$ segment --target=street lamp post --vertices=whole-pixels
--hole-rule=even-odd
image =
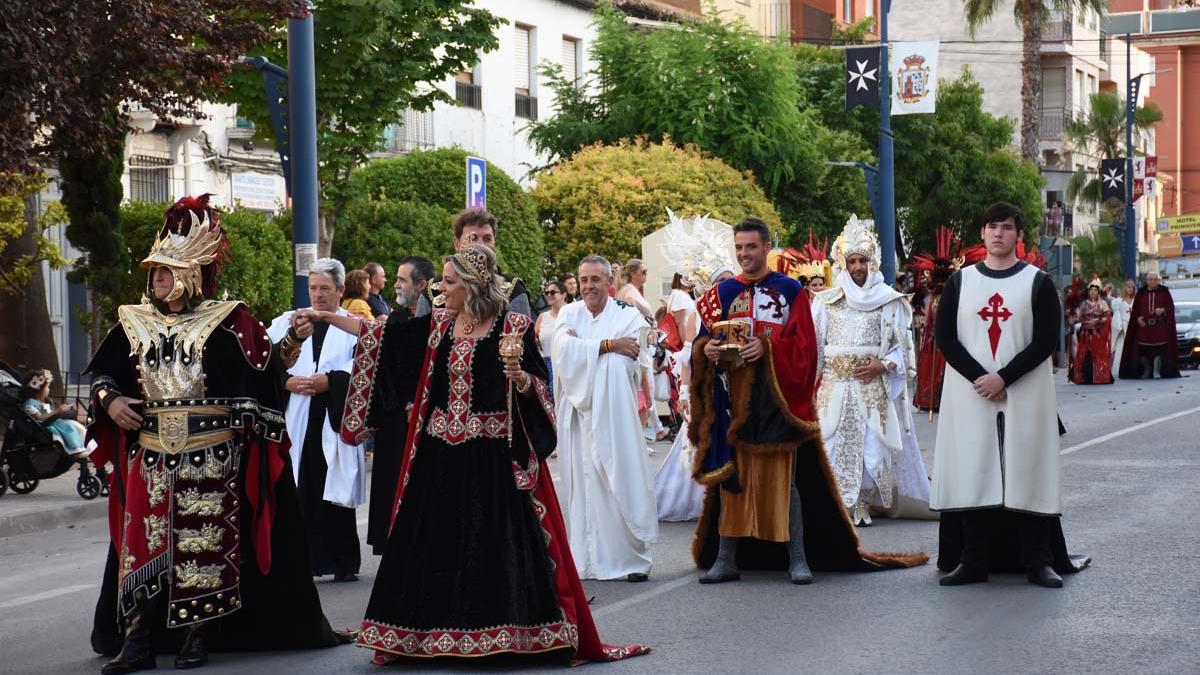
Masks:
[[[892,0],[881,0],[880,25],[880,123],[878,149],[879,154],[878,187],[878,209],[875,216],[881,251],[881,271],[888,285],[895,284],[896,270],[895,211],[893,138],[890,121],[890,110],[891,106],[888,31],[888,17]]]
[[[1126,32],[1126,70],[1127,84],[1125,114],[1126,148],[1125,192],[1123,257],[1125,278],[1136,280],[1138,274],[1137,265],[1138,250],[1137,245],[1138,230],[1135,226],[1135,214],[1133,193],[1134,173],[1134,162],[1133,130],[1141,79],[1147,75],[1153,75],[1171,71],[1164,69],[1132,76],[1131,47],[1132,35]]]

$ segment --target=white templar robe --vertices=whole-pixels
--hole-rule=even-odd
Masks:
[[[1056,400],[1051,357],[1007,387],[1006,399],[992,402],[976,394],[972,383],[951,367],[946,367],[936,440],[931,505],[935,510],[959,510],[995,507],[1046,515],[1060,515],[1062,474]],[[1009,278],[989,278],[972,266],[962,269],[957,314],[958,340],[987,372],[997,372],[1032,342],[1034,329],[1033,293],[1040,271],[1031,264]]]
[[[581,578],[614,579],[633,573],[648,573],[652,563],[649,545],[658,535],[657,511],[648,457],[638,416],[636,396],[640,372],[639,362],[618,354],[598,354],[601,339],[636,337],[646,324],[640,313],[630,305],[609,299],[599,316],[594,317],[583,302],[573,303],[561,309],[552,347],[555,383],[558,444],[562,475],[558,484],[572,553]]]
[[[849,509],[862,499],[874,509],[892,517],[937,518],[929,508],[930,485],[915,432],[907,390],[909,371],[915,373],[915,355],[911,335],[911,310],[905,296],[894,297],[876,308],[863,310],[851,306],[840,287],[821,293],[812,305],[818,348],[818,370],[821,380],[817,395],[818,411],[823,437],[844,505]],[[853,376],[853,370],[871,355],[895,368],[872,382],[863,383]]]
[[[322,425],[322,448],[328,469],[324,489],[323,500],[352,509],[365,502],[366,494],[365,480],[366,476],[364,452],[361,445],[350,445],[341,440],[340,435],[327,423]],[[314,364],[311,340],[305,340],[296,363],[286,372],[293,376],[306,376],[333,371],[352,372],[353,354],[358,338],[331,326],[327,333],[322,346],[319,363]],[[285,417],[286,427],[291,440],[290,455],[295,480],[299,483],[300,457],[307,430],[311,396],[293,393],[289,396]],[[292,312],[288,311],[276,318],[267,331],[271,339],[275,344],[285,335],[290,324]],[[351,316],[345,309],[337,309],[338,315]]]

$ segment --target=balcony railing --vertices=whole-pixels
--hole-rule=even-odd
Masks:
[[[434,147],[433,113],[428,111],[420,111],[406,110],[400,122],[389,127],[385,132],[384,150],[392,153],[405,154],[414,150],[427,149]]]
[[[482,103],[481,85],[472,84],[463,82],[456,82],[456,100],[461,107],[477,109],[481,109]]]
[[[1043,42],[1061,42],[1068,43],[1072,41],[1073,37],[1073,22],[1070,16],[1052,16],[1043,30],[1042,38]]]
[[[533,120],[538,120],[538,101],[537,97],[519,93],[515,93],[515,115],[518,117]]]
[[[1175,9],[1155,11],[1150,12],[1150,31],[1154,33],[1200,30],[1200,8],[1188,8],[1180,7]]]
[[[1041,140],[1056,140],[1061,139],[1065,132],[1067,124],[1074,118],[1072,109],[1065,107],[1060,108],[1042,108],[1041,113],[1041,120],[1039,136]]]

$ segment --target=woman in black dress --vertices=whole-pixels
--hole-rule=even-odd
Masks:
[[[417,381],[403,454],[391,529],[357,644],[375,650],[375,661],[382,664],[400,657],[472,657],[555,652],[565,660],[614,660],[648,652],[643,646],[610,647],[599,640],[569,548],[557,499],[544,461],[555,448],[554,414],[545,372],[527,316],[508,312],[492,250],[471,244],[445,260],[441,285],[446,306],[425,317],[387,326],[324,313],[312,313],[313,321],[326,321],[360,336],[341,434],[356,440],[393,417],[403,415],[406,402],[394,396],[409,379]]]

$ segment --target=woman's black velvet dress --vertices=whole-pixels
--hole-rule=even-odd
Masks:
[[[555,563],[547,553],[547,541],[533,493],[516,485],[527,466],[533,473],[555,445],[552,415],[537,396],[513,396],[513,441],[507,440],[507,384],[498,352],[502,320],[498,318],[489,334],[481,338],[453,338],[452,323],[437,347],[430,375],[413,378],[421,369],[432,318],[428,316],[386,328],[368,423],[372,427],[403,414],[402,378],[419,379],[416,407],[426,395],[419,445],[410,461],[407,482],[386,546],[366,614],[360,645],[407,656],[463,655],[480,656],[506,652],[530,653],[551,651],[568,646],[556,638],[565,620],[554,580]],[[543,383],[547,375],[531,330],[523,338],[522,368]],[[376,453],[401,453],[400,448],[382,447],[395,441],[378,435]]]

